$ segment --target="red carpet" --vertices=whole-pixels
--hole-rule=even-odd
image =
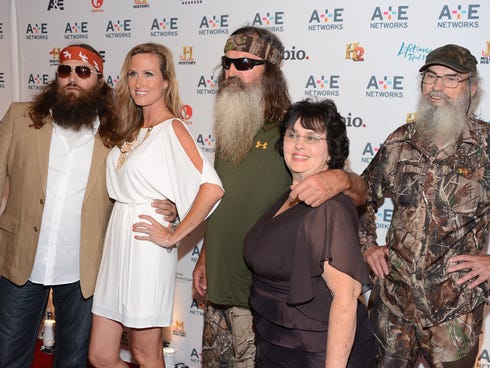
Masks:
[[[38,340],[35,350],[33,364],[32,363],[32,368],[52,368],[53,358],[53,354],[50,354],[43,352],[40,350],[42,345],[42,340]],[[127,363],[129,368],[138,368],[138,365]],[[90,364],[87,368],[93,368]]]

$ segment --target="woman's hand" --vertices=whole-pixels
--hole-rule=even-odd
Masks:
[[[170,224],[167,228],[158,222],[152,217],[147,215],[139,215],[138,217],[143,220],[145,220],[148,222],[140,222],[134,223],[132,228],[133,232],[138,233],[145,234],[143,235],[135,235],[135,239],[147,241],[151,241],[160,246],[166,248],[171,248],[177,243],[172,241],[171,237],[175,229]]]

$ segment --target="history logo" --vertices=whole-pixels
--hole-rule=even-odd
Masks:
[[[149,8],[149,0],[133,0],[133,8],[136,9]]]
[[[182,51],[180,55],[179,54],[179,59],[178,64],[181,65],[195,65],[196,63],[195,59],[193,57],[193,46],[188,45],[182,47]]]

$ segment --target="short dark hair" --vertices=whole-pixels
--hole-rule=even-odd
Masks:
[[[292,129],[296,121],[299,119],[302,127],[306,129],[310,129],[318,133],[322,133],[326,132],[326,141],[330,158],[328,162],[329,169],[342,169],[349,154],[349,141],[346,130],[345,119],[338,113],[336,105],[332,100],[328,99],[320,101],[314,101],[308,99],[293,103],[286,113],[282,126],[282,136],[278,148],[281,154],[283,154],[283,148],[282,146],[284,134],[288,129]]]

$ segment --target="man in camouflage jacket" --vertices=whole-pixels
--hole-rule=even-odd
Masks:
[[[421,95],[416,114],[416,121],[400,127],[389,136],[362,175],[368,184],[368,199],[365,212],[361,218],[360,239],[363,253],[375,276],[375,286],[370,297],[370,314],[378,341],[379,367],[413,367],[420,356],[424,357],[431,367],[472,367],[476,359],[483,316],[483,306],[488,294],[486,281],[490,278],[490,257],[481,251],[487,243],[490,214],[490,126],[474,117],[481,93],[476,58],[465,48],[451,44],[437,48],[428,54],[425,65],[421,66]],[[376,213],[384,198],[390,198],[394,207],[393,217],[387,234],[386,245],[380,246],[376,243]]]

